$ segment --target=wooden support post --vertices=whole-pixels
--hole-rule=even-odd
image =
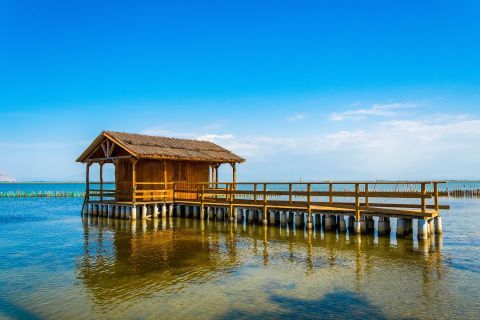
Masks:
[[[267,185],[268,184],[264,183],[263,188],[263,201],[264,205],[267,205]]]
[[[90,173],[89,175],[90,169],[90,167],[92,163],[88,162],[86,164],[86,198],[85,198],[87,202],[90,200],[89,197],[89,192],[90,188],[89,183],[90,185],[89,179]]]
[[[359,223],[360,219],[360,208],[359,210],[360,205],[359,198],[359,194],[360,188],[358,183],[356,184],[355,185],[355,212],[356,218]]]
[[[267,215],[268,213],[267,200],[267,185],[268,184],[264,183],[263,188],[263,225],[266,226],[268,225]]]
[[[367,184],[369,183],[365,184],[365,205],[368,209],[369,205],[369,195],[368,197],[369,189],[369,184]]]
[[[233,191],[233,194],[231,195],[232,201],[235,201],[236,182],[236,163],[231,163],[232,168],[232,172],[233,178],[232,176],[233,181],[232,182],[232,186],[231,191]]]
[[[329,202],[330,206],[333,206],[333,184],[331,183],[329,183]]]
[[[231,163],[232,169],[233,181],[232,181],[236,186],[236,163]]]
[[[216,164],[215,167],[215,188],[218,189],[219,176],[218,171],[219,168],[221,164]]]
[[[136,201],[136,191],[137,187],[136,180],[136,165],[138,160],[134,158],[131,158],[132,170],[132,202],[135,203]]]
[[[436,182],[434,182],[434,209],[438,214],[439,210],[439,201],[438,196],[439,198],[438,183]]]
[[[103,202],[103,165],[104,165],[103,161],[101,161],[99,162],[100,170],[100,202]]]
[[[292,183],[289,183],[289,204],[292,204],[292,188],[293,190],[292,186]]]
[[[204,185],[202,185],[201,188],[201,193],[200,198],[201,196],[200,211],[200,218],[203,222],[204,216],[204,207],[205,209],[204,204]]]
[[[422,195],[421,202],[421,209],[423,213],[426,212],[427,207],[426,204],[426,198],[425,198],[427,194],[426,193],[426,185],[425,183],[421,183],[421,197]]]
[[[164,158],[163,165],[163,170],[164,186],[164,190],[167,190],[168,189],[167,182],[167,162]]]
[[[307,212],[308,216],[307,219],[307,224],[306,226],[307,230],[311,230],[313,229],[312,218],[311,199],[311,194],[312,190],[311,185],[309,182],[307,185],[307,203],[308,207]]]
[[[254,203],[258,202],[257,201],[257,185],[258,184],[254,183]]]
[[[312,190],[311,185],[309,182],[307,185],[307,203],[309,207],[311,203],[311,194]]]

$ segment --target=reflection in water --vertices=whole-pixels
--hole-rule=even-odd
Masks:
[[[89,291],[96,305],[107,305],[114,302],[134,302],[153,295],[180,292],[192,284],[196,285],[213,281],[223,281],[236,272],[241,274],[246,267],[261,265],[267,273],[281,272],[280,281],[296,283],[294,277],[303,274],[306,279],[326,281],[332,272],[345,272],[345,282],[350,271],[353,276],[351,286],[358,296],[352,299],[350,292],[336,293],[358,302],[361,295],[369,294],[372,278],[386,278],[393,283],[383,285],[395,285],[407,289],[414,282],[421,283],[421,296],[424,301],[431,300],[435,281],[442,278],[445,272],[441,254],[442,238],[438,236],[431,242],[416,243],[412,237],[398,240],[394,245],[388,237],[338,235],[331,232],[307,231],[289,228],[272,227],[266,228],[259,226],[176,218],[168,218],[152,221],[104,220],[83,220],[84,237],[83,254],[77,265],[79,277]],[[230,315],[241,314],[245,311],[235,310]],[[241,281],[256,281],[243,276]],[[270,299],[280,299],[277,293]],[[332,298],[327,295],[324,299]],[[287,303],[288,299],[280,303]]]

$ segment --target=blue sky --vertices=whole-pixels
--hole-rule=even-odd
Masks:
[[[0,172],[22,180],[82,180],[84,168],[73,161],[103,129],[212,140],[231,149],[249,160],[239,170],[240,180],[407,179],[440,178],[480,178],[480,1],[171,1],[167,2],[77,1],[18,1],[2,0],[0,7]]]

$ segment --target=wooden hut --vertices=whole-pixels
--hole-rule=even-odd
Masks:
[[[76,161],[86,164],[87,201],[91,200],[92,195],[97,197],[99,202],[105,202],[106,198],[119,202],[127,203],[156,202],[167,200],[174,186],[181,185],[185,188],[207,182],[212,183],[218,182],[218,168],[223,164],[230,164],[232,168],[232,180],[236,183],[236,164],[246,160],[211,142],[205,141],[172,138],[108,131],[103,131],[80,156]],[[113,163],[115,167],[115,190],[104,190],[103,167],[105,163]],[[99,188],[91,188],[90,173],[90,166],[96,162],[100,168],[100,175]]]

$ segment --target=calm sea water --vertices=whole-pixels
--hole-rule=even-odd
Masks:
[[[363,318],[396,319],[400,318],[441,319],[453,318],[480,319],[480,201],[468,199],[443,199],[443,203],[450,204],[452,209],[443,213],[444,234],[420,243],[412,237],[397,240],[394,234],[390,237],[336,235],[315,230],[312,234],[299,229],[237,225],[180,218],[153,221],[87,220],[80,217],[82,198],[0,198],[0,318],[58,318],[65,319],[120,318],[219,318]]]

